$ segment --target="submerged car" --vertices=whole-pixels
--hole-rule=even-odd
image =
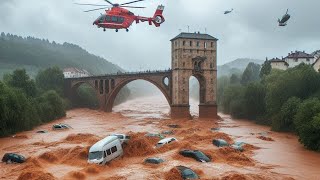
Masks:
[[[182,155],[182,156],[194,158],[196,160],[200,162],[209,162],[211,161],[209,157],[202,152],[198,150],[182,150],[178,153]]]
[[[55,130],[59,130],[68,129],[72,128],[72,127],[66,124],[56,124],[52,126],[52,129]]]
[[[146,163],[155,164],[159,164],[164,162],[164,160],[160,158],[147,158],[147,160],[146,158],[144,162]]]
[[[191,179],[199,179],[199,176],[191,169],[187,167],[183,166],[177,166],[177,168],[179,171],[181,176],[184,180]]]
[[[166,138],[159,141],[156,145],[156,147],[161,147],[166,144],[168,144],[174,141],[177,141],[177,139],[172,137],[168,138]]]
[[[45,134],[43,133],[48,133],[48,131],[44,130],[40,130],[35,133]]]
[[[3,156],[2,161],[2,162],[11,163],[24,163],[26,160],[27,159],[23,156],[18,154],[12,153],[7,153]]]
[[[149,137],[157,137],[161,139],[165,138],[163,135],[154,133],[148,133],[144,136]]]
[[[218,147],[230,146],[229,145],[224,139],[223,139],[215,139],[211,142]]]
[[[118,137],[121,143],[121,144],[125,143],[129,143],[127,142],[132,138],[130,136],[123,134],[111,134],[111,136],[115,136]]]

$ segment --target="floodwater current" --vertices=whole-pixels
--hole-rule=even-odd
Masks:
[[[196,118],[197,114],[197,106],[195,101],[191,101],[191,113],[195,118],[191,120],[171,120],[169,116],[169,106],[164,97],[155,97],[134,99],[115,107],[113,113],[106,113],[95,110],[83,109],[76,109],[68,111],[66,117],[47,124],[42,125],[30,131],[22,132],[14,136],[0,139],[0,156],[7,152],[16,152],[29,158],[25,164],[12,164],[0,163],[0,179],[105,179],[115,180],[130,179],[134,180],[139,179],[179,179],[174,170],[176,166],[181,165],[189,167],[196,171],[202,179],[302,179],[315,180],[320,179],[320,153],[307,150],[299,143],[298,137],[292,134],[272,132],[269,127],[258,125],[246,120],[234,120],[229,115],[220,114],[222,120],[204,120]],[[87,165],[87,158],[88,148],[100,139],[112,133],[126,133],[131,135],[132,139],[124,149],[124,156],[104,166]],[[154,144],[159,140],[144,136],[146,132],[157,133],[167,130],[174,132],[167,137],[176,137],[179,141],[159,149],[154,148]],[[191,158],[182,157],[178,152],[183,149],[199,149],[212,158],[212,162],[206,163],[200,163]],[[238,141],[246,142],[245,152],[238,152],[230,148],[217,148],[212,143],[213,138],[222,138],[231,143]],[[166,161],[159,165],[149,165],[144,163],[144,159],[148,157],[160,157]],[[73,129],[58,131],[51,130],[52,124],[65,123],[70,125]],[[169,128],[168,124],[177,124],[181,128]],[[49,133],[39,134],[35,132],[41,130],[45,130]],[[210,128],[218,128],[214,131]]]

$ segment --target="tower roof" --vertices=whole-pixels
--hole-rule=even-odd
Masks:
[[[190,33],[183,33],[185,32],[181,33],[177,36],[175,38],[171,39],[171,41],[181,38],[188,39],[192,39],[207,40],[212,40],[217,41],[218,39],[210,35],[206,34],[201,34],[200,32]]]

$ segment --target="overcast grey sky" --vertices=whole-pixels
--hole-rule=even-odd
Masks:
[[[281,57],[293,50],[303,50],[310,52],[320,49],[320,25],[319,14],[320,0],[315,0],[188,0],[150,0],[134,4],[149,7],[143,10],[137,9],[132,10],[136,15],[152,16],[158,4],[165,4],[164,14],[166,21],[159,29],[146,23],[134,24],[128,33],[123,30],[117,33],[112,30],[102,31],[91,24],[104,10],[87,13],[82,12],[92,7],[74,6],[73,2],[90,3],[104,3],[103,0],[0,0],[0,31],[25,36],[31,36],[53,40],[60,43],[69,42],[79,45],[95,55],[101,56],[127,70],[152,69],[162,69],[170,67],[170,39],[179,34],[179,29],[186,31],[189,24],[191,32],[198,31],[204,32],[206,27],[207,33],[219,39],[218,48],[218,65],[243,57],[265,59],[265,57]],[[277,19],[283,15],[288,7],[292,18],[286,27],[277,27]],[[223,11],[234,8],[234,13],[224,16]],[[130,0],[118,0],[119,4]]]

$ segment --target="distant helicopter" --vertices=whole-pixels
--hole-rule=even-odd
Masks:
[[[234,11],[233,10],[233,9],[229,10],[228,10],[224,12],[224,14],[228,14]]]
[[[142,22],[146,22],[147,21],[150,25],[154,24],[157,28],[158,27],[165,21],[165,19],[162,14],[164,9],[164,6],[160,5],[155,12],[154,16],[152,17],[148,17],[136,16],[131,12],[124,8],[144,8],[146,7],[128,6],[128,4],[134,3],[143,1],[145,0],[137,0],[125,3],[120,4],[116,4],[112,3],[108,0],[103,0],[110,4],[110,5],[88,4],[82,4],[76,3],[74,4],[81,5],[97,6],[101,8],[99,8],[88,10],[83,12],[89,12],[108,8],[109,9],[105,10],[105,14],[101,14],[101,16],[96,19],[93,23],[93,25],[97,25],[98,28],[103,28],[104,32],[107,29],[115,29],[116,33],[120,29],[126,29],[127,33],[129,31],[128,29],[132,24],[135,20],[136,23]]]
[[[278,20],[279,26],[286,26],[288,21],[290,18],[291,17],[288,13],[288,8],[287,11],[285,15],[284,14],[281,20],[279,18]]]

